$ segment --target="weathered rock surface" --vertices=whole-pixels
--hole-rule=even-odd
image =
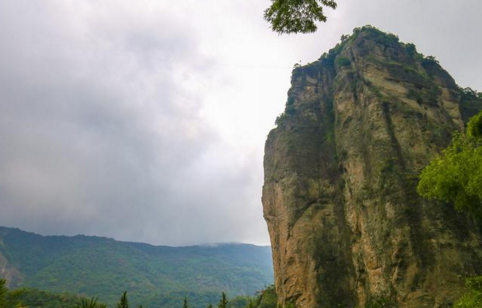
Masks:
[[[6,280],[7,286],[9,288],[14,288],[16,287],[22,282],[23,278],[22,276],[16,267],[11,264],[10,263],[7,258],[3,255],[1,249],[0,251],[0,278]],[[0,233],[0,246],[4,245],[3,244],[1,231]]]
[[[383,33],[370,27],[363,27],[312,64],[294,69],[285,112],[277,120],[277,127],[269,133],[265,151],[265,184],[263,188],[263,204],[272,244],[276,287],[281,305],[290,301],[303,308],[363,307],[369,301],[386,299],[396,307],[450,307],[463,291],[465,277],[482,273],[482,237],[480,229],[473,220],[453,210],[452,206],[423,200],[416,193],[417,176],[422,168],[450,142],[452,131],[462,130],[469,117],[482,109],[482,101],[475,96],[465,94],[433,58],[420,56],[413,45],[400,43],[397,37]]]

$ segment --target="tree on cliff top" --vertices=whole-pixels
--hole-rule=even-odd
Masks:
[[[469,120],[466,134],[455,133],[451,144],[442,153],[442,155],[432,160],[428,166],[422,171],[419,184],[417,188],[422,197],[453,203],[456,209],[460,211],[464,211],[469,213],[478,219],[482,221],[482,112],[481,112]]]
[[[265,10],[264,15],[265,20],[271,24],[272,30],[281,34],[300,33],[311,33],[317,30],[316,22],[325,22],[327,18],[323,10],[324,6],[335,9],[337,7],[337,3],[333,0],[271,0],[272,2],[271,6]]]

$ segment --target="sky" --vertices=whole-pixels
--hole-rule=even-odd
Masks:
[[[293,64],[313,62],[335,45],[343,34],[350,34],[354,28],[369,24],[398,35],[402,41],[415,43],[421,53],[435,56],[460,86],[482,90],[481,0],[340,0],[337,10],[327,10],[328,22],[320,25],[318,33],[305,35],[277,35],[262,18],[270,0],[0,0],[0,225],[19,228],[46,235],[95,235],[159,245],[187,245],[226,242],[239,242],[269,245],[269,239],[262,213],[263,155],[265,139],[276,118],[284,109]]]

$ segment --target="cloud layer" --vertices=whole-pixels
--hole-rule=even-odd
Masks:
[[[239,241],[265,244],[269,242],[261,209],[262,161],[264,140],[276,117],[283,109],[292,66],[299,61],[310,62],[335,45],[341,35],[365,24],[372,24],[400,35],[402,40],[415,42],[423,53],[435,55],[461,85],[482,89],[480,42],[477,36],[482,23],[477,13],[482,9],[480,1],[414,1],[390,0],[344,1],[315,35],[281,37],[271,32],[262,19],[262,12],[270,1],[240,0],[195,0],[172,1],[82,0],[0,0],[0,142],[0,224],[47,234],[94,234],[126,240],[175,245],[230,241]]]

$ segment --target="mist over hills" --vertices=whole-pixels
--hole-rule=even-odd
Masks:
[[[204,305],[210,302],[216,302],[221,292],[227,292],[230,296],[252,294],[273,282],[273,273],[270,247],[236,243],[180,247],[156,246],[142,243],[122,242],[108,238],[80,235],[72,237],[64,236],[43,236],[12,228],[0,227],[0,275],[7,279],[10,288],[28,287],[55,292],[66,292],[91,296],[99,296],[100,301],[111,304],[117,300],[121,292],[128,291],[133,304],[141,303],[146,307],[154,306],[159,307],[169,306],[171,302],[180,303],[186,294],[194,304]]]

